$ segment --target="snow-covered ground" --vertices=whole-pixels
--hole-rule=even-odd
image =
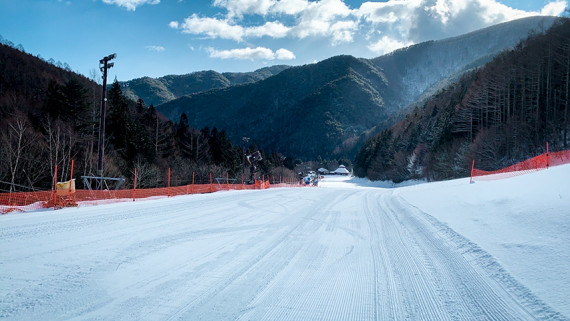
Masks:
[[[510,179],[471,184],[465,179],[392,188],[385,184],[340,177],[327,177],[318,188],[286,188],[257,191],[234,191],[26,213],[0,215],[0,319],[15,320],[429,320],[567,320],[570,316],[570,221],[570,164]]]

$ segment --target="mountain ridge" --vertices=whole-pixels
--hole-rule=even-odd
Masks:
[[[332,57],[315,64],[292,67],[270,77],[256,82],[202,92],[176,99],[158,106],[158,110],[175,122],[185,112],[191,124],[198,128],[206,126],[224,129],[232,141],[240,141],[243,136],[252,137],[262,148],[275,149],[303,159],[354,157],[357,149],[370,135],[390,126],[401,117],[400,111],[414,102],[434,86],[444,87],[449,77],[457,77],[469,70],[481,66],[500,51],[514,47],[519,41],[554,21],[554,17],[534,17],[487,28],[463,36],[418,44],[381,57],[370,59],[341,56]],[[364,119],[363,124],[352,123],[357,119]],[[258,126],[277,126],[259,130]],[[478,40],[472,43],[468,39]]]
[[[251,72],[225,72],[221,73],[211,70],[198,71],[182,75],[168,75],[156,78],[144,77],[134,79],[120,83],[124,93],[128,98],[134,101],[141,99],[148,105],[158,105],[183,96],[213,89],[223,88],[262,80],[274,75],[290,67],[285,65],[276,65],[268,67],[261,68]]]

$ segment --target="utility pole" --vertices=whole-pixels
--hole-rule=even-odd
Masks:
[[[100,69],[103,74],[103,84],[102,97],[100,117],[99,140],[98,151],[98,158],[97,169],[99,178],[98,183],[97,189],[103,189],[103,164],[104,146],[105,124],[106,100],[107,74],[107,70],[113,67],[115,63],[110,63],[108,62],[116,57],[116,52],[103,58],[99,61],[100,65]]]
[[[245,146],[249,139],[248,137],[242,137],[242,153],[243,151],[242,160],[242,178],[245,177],[245,161],[246,155]]]

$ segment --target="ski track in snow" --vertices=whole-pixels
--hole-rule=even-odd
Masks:
[[[0,216],[0,318],[11,320],[374,320],[566,320],[565,316],[556,312],[508,274],[492,256],[439,221],[411,205],[391,190],[374,189],[326,188],[284,189],[260,191],[239,191],[178,197],[157,200]]]

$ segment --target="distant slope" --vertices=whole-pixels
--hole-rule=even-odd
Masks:
[[[158,78],[143,77],[120,83],[124,93],[127,97],[135,101],[140,98],[148,105],[158,105],[183,96],[213,89],[223,88],[235,85],[259,81],[279,73],[290,67],[283,65],[275,65],[277,66],[266,67],[252,72],[238,73],[220,73],[213,71],[201,71],[183,75],[170,75]]]
[[[370,60],[344,56],[334,57],[320,63],[292,68],[264,80],[246,85],[213,90],[178,99],[161,105],[157,109],[176,122],[185,111],[193,126],[199,128],[207,126],[225,129],[233,141],[239,141],[243,135],[254,138],[261,147],[289,153],[294,156],[308,159],[336,157],[353,157],[369,135],[394,124],[398,119],[400,110],[420,98],[423,94],[443,85],[450,79],[455,79],[467,70],[481,66],[502,50],[512,47],[532,31],[545,29],[555,18],[542,17],[525,19],[488,28],[460,37],[439,41],[423,43],[397,51],[389,55]]]

